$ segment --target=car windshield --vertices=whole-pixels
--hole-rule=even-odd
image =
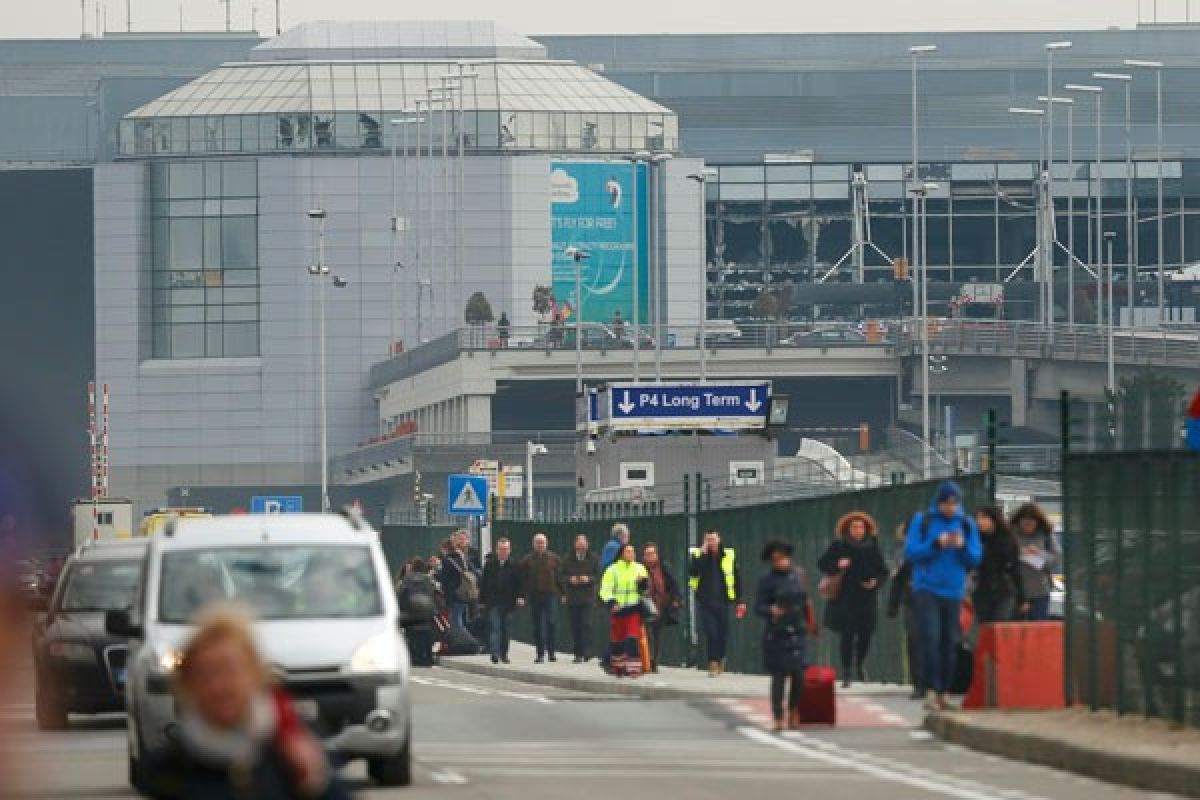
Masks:
[[[233,601],[246,606],[260,619],[344,618],[382,615],[382,601],[369,548],[356,546],[290,546],[231,547],[183,551],[166,554],[163,558],[159,602],[159,619],[167,623],[188,623],[206,605],[215,601]]]
[[[140,561],[111,561],[77,564],[68,572],[59,610],[66,612],[123,610],[132,607],[140,573]]]

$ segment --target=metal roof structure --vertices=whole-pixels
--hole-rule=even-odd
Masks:
[[[488,58],[543,59],[547,57],[546,47],[488,21],[394,21],[318,22],[301,24],[258,46],[250,55],[253,61],[288,61],[319,57],[324,59],[343,60],[413,58],[422,59]]]

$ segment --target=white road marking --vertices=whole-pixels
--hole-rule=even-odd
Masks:
[[[877,703],[865,702],[861,705],[867,710],[876,713],[886,713],[887,709],[883,706]]]
[[[733,706],[738,705],[741,701],[736,698],[723,697],[719,698],[715,698],[715,702],[726,706]]]
[[[1001,793],[998,788],[870,754],[845,748],[833,743],[799,734],[784,739],[755,728],[741,726],[739,733],[749,739],[826,764],[860,772],[873,777],[961,800],[993,800]]]
[[[882,714],[880,718],[884,721],[895,724],[905,724],[908,722],[904,718],[891,712]]]
[[[731,705],[730,709],[739,713],[747,714],[752,712],[753,708],[749,706],[738,703],[740,704]]]
[[[444,679],[422,676],[411,676],[410,680],[414,683],[431,687],[463,692],[479,696],[502,696],[545,704],[551,704],[555,701],[542,695],[524,693],[507,690],[487,688],[470,684],[455,683]]]
[[[935,736],[930,732],[925,730],[917,729],[910,731],[909,735],[911,739],[922,741],[932,740]]]
[[[452,770],[442,769],[431,773],[430,778],[437,783],[451,785],[463,785],[468,783],[467,778],[461,774]]]

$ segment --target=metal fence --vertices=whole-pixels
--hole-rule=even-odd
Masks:
[[[1063,476],[1067,594],[1064,606],[1067,635],[1067,698],[1092,707],[1166,718],[1180,724],[1200,726],[1200,455],[1179,450],[1069,454],[1064,457]]]
[[[765,542],[778,537],[795,545],[797,561],[807,569],[819,619],[823,617],[823,602],[816,595],[816,561],[830,541],[835,521],[850,510],[866,510],[880,523],[880,546],[891,563],[895,561],[897,545],[895,531],[913,512],[928,507],[936,482],[921,482],[734,508],[708,509],[694,501],[685,512],[632,518],[618,517],[551,523],[520,521],[496,521],[492,537],[506,536],[512,540],[518,557],[529,550],[534,532],[545,532],[554,551],[564,555],[572,551],[575,534],[588,534],[594,551],[602,548],[612,523],[619,520],[628,522],[638,547],[652,541],[658,544],[662,558],[682,586],[687,584],[688,547],[709,527],[722,531],[726,544],[737,549],[745,600],[752,602],[755,585],[764,569],[758,558]],[[905,682],[909,677],[900,622],[885,618],[881,595],[879,628],[866,667],[872,681]],[[423,529],[419,527],[387,527],[382,537],[392,567],[411,556],[432,554],[449,529]],[[732,624],[729,665],[732,671],[761,672],[761,622],[752,615]],[[702,659],[686,609],[678,625],[664,633],[663,663],[667,665],[698,665]],[[985,501],[986,482],[981,474],[960,477],[969,507]],[[813,646],[813,662],[835,663],[836,637],[825,630]],[[598,608],[593,613],[593,653],[607,647],[607,619]],[[528,614],[518,613],[513,630],[518,640],[531,641]],[[558,624],[560,650],[568,647],[569,635],[564,612]]]

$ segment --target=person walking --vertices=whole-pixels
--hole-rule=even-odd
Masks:
[[[901,550],[897,566],[890,583],[887,604],[888,618],[895,619],[903,608],[903,620],[905,643],[905,653],[913,689],[911,699],[918,700],[924,698],[924,690],[922,685],[921,650],[919,635],[912,598],[912,562],[903,556],[904,542],[910,519],[898,526],[896,534]]]
[[[661,558],[657,544],[651,542],[644,545],[642,553],[642,563],[648,574],[648,582],[647,598],[652,601],[657,612],[656,616],[642,621],[648,638],[651,663],[651,672],[658,672],[661,651],[663,630],[665,626],[677,624],[677,613],[681,603],[677,581]]]
[[[982,543],[982,559],[978,568],[972,597],[977,620],[981,624],[1011,621],[1025,602],[1017,543],[1001,510],[993,506],[984,506],[975,511],[975,521]]]
[[[1039,506],[1033,503],[1026,503],[1018,508],[1011,518],[1011,527],[1015,531],[1019,554],[1023,600],[1018,609],[1020,618],[1025,621],[1043,621],[1048,619],[1053,576],[1059,565],[1060,559],[1054,536],[1053,527]]]
[[[768,565],[768,570],[759,580],[755,596],[754,612],[765,621],[762,645],[764,671],[770,675],[770,699],[775,731],[780,733],[786,725],[793,728],[800,727],[799,707],[804,689],[804,671],[807,665],[806,640],[808,633],[808,610],[807,579],[804,569],[793,566],[791,545],[775,539],[767,543],[761,557]],[[788,700],[785,714],[784,697],[786,692]]]
[[[643,673],[639,648],[642,630],[642,598],[648,587],[648,576],[645,567],[636,561],[636,550],[632,544],[625,544],[617,560],[605,570],[599,593],[600,600],[610,612],[610,642],[609,665],[616,676],[638,677]]]
[[[522,595],[531,610],[536,657],[534,663],[540,664],[547,660],[556,662],[555,641],[556,618],[561,594],[561,559],[548,548],[548,539],[544,533],[538,532],[532,539],[533,551],[521,560]]]
[[[489,555],[485,564],[480,589],[480,606],[487,615],[488,625],[488,644],[492,663],[509,663],[509,649],[510,645],[509,626],[512,612],[525,604],[521,594],[521,576],[519,568],[512,558],[511,540],[503,537],[497,540],[494,553]]]
[[[982,557],[982,547],[976,525],[963,513],[961,489],[954,482],[946,481],[939,485],[928,509],[913,516],[906,535],[905,558],[913,563],[913,602],[922,644],[923,685],[926,690],[926,709],[943,710],[949,707],[945,695],[954,673],[961,632],[959,614],[965,592],[968,572],[978,565]]]
[[[470,605],[478,600],[478,583],[470,568],[467,551],[464,545],[467,533],[459,531],[443,544],[444,553],[439,574],[439,581],[449,607],[450,625],[455,628],[465,628],[467,620],[467,612]]]
[[[745,613],[746,607],[742,599],[742,586],[734,548],[722,546],[720,532],[714,528],[705,532],[701,548],[690,548],[689,587],[695,596],[697,613],[705,635],[709,675],[714,678],[724,672],[729,628],[729,612],[731,605],[740,619]]]
[[[603,572],[616,561],[622,549],[630,540],[630,532],[628,526],[624,523],[618,522],[611,527],[609,539],[602,550],[599,560],[599,576],[602,576]]]
[[[563,560],[562,569],[564,589],[573,644],[574,663],[588,662],[591,631],[591,619],[597,600],[597,576],[599,559],[590,551],[588,537],[579,533],[575,539],[573,552]]]
[[[877,525],[872,517],[864,512],[854,511],[841,517],[835,525],[835,537],[818,561],[819,570],[839,587],[830,598],[825,610],[825,625],[832,631],[839,633],[843,688],[848,688],[852,680],[865,681],[864,664],[877,623],[878,592],[886,581],[888,570],[877,541]]]

